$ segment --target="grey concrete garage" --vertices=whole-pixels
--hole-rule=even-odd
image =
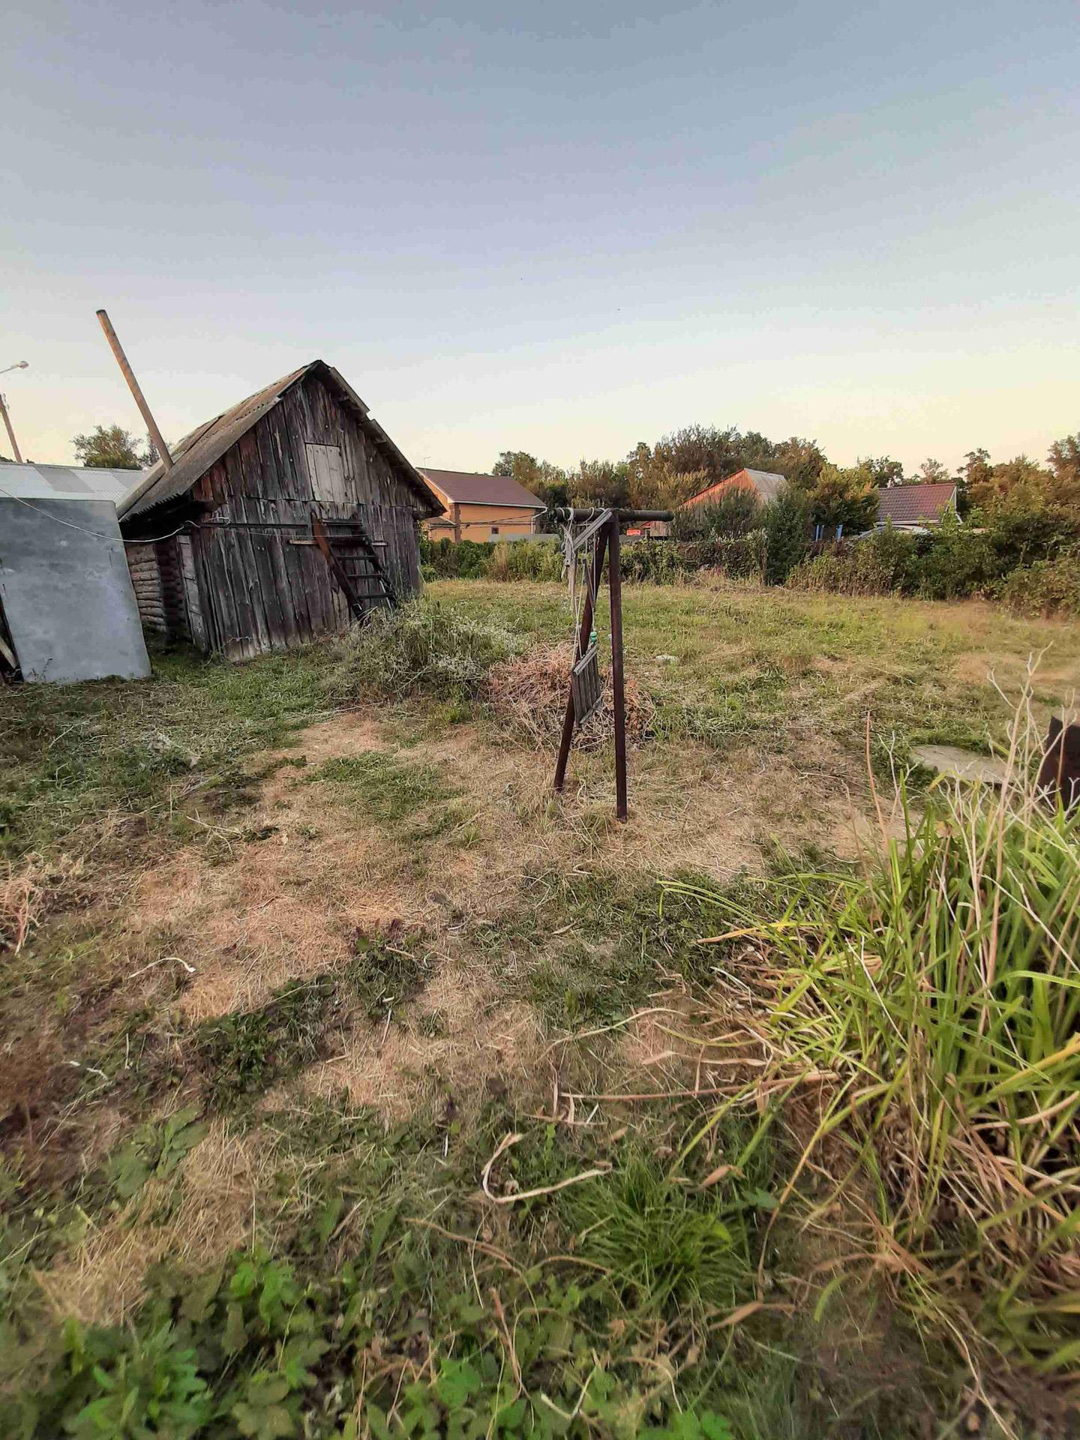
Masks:
[[[80,493],[62,492],[28,465],[0,465],[0,641],[25,681],[68,682],[109,677],[144,678],[151,673],[113,500],[95,496],[90,485]]]

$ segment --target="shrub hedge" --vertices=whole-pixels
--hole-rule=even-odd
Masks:
[[[838,540],[810,556],[805,517],[794,502],[760,507],[760,527],[729,536],[686,540],[629,540],[623,544],[623,576],[628,583],[683,584],[700,571],[814,591],[859,596],[896,594],[936,601],[978,596],[1000,600],[1018,614],[1080,615],[1080,518],[1065,510],[1025,512],[1003,510],[987,515],[974,514],[968,524],[950,516],[931,533],[915,534],[887,527],[858,538]],[[556,537],[528,541],[489,543],[420,540],[424,578],[486,578],[496,580],[559,581],[562,577],[562,549]]]
[[[1015,613],[1031,616],[1080,617],[1080,549],[1061,553],[1054,560],[1037,560],[1029,567],[1016,569],[1001,585],[998,593],[1004,604]]]

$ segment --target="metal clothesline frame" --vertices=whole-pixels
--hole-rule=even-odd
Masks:
[[[599,509],[580,511],[566,508],[557,510],[554,515],[569,525],[580,523],[587,527],[573,542],[574,550],[598,535],[575,651],[576,657],[586,653],[594,616],[594,599],[599,593],[607,551],[612,653],[613,718],[616,782],[616,819],[624,822],[628,817],[623,626],[622,620],[621,557],[621,528],[623,524],[670,520],[673,512],[657,510]],[[554,788],[557,793],[563,792],[575,725],[575,706],[571,679],[565,711],[554,780]]]

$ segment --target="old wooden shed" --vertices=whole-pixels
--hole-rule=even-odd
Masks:
[[[173,466],[155,465],[117,505],[140,612],[147,630],[236,658],[304,643],[324,633],[339,631],[374,608],[406,598],[420,589],[418,522],[441,512],[441,503],[337,370],[317,359],[201,425],[172,449]]]

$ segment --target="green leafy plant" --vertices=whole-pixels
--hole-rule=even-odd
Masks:
[[[762,503],[756,491],[747,486],[727,486],[713,498],[695,504],[682,506],[674,511],[670,525],[670,532],[673,538],[680,541],[688,541],[737,537],[759,528],[761,524]]]
[[[917,569],[917,539],[890,526],[850,542],[840,542],[795,567],[785,582],[792,588],[855,595],[884,595],[912,590]]]
[[[348,1002],[331,973],[309,979],[289,981],[263,1006],[250,1011],[234,1012],[203,1023],[197,1030],[193,1044],[194,1056],[207,1081],[210,1104],[225,1108],[262,1093],[271,1083],[318,1058],[323,1035],[338,1006]]]
[[[494,547],[486,577],[496,581],[530,580],[536,582],[557,582],[563,579],[563,555],[561,546],[557,539],[521,540],[512,542],[501,542]]]
[[[1080,616],[1080,550],[1062,553],[1056,559],[1035,561],[1029,568],[1013,570],[996,592],[1004,604],[1016,614],[1049,617],[1055,616],[1070,617]]]
[[[184,1107],[161,1124],[146,1124],[139,1126],[130,1140],[106,1162],[105,1177],[119,1199],[126,1200],[135,1195],[153,1175],[160,1178],[172,1174],[178,1167],[191,1149],[205,1137],[209,1126],[198,1120],[198,1107]]]
[[[213,1413],[213,1402],[207,1382],[200,1374],[195,1350],[188,1337],[169,1321],[136,1330],[86,1328],[73,1319],[64,1327],[63,1352],[48,1394],[28,1398],[20,1423],[24,1437],[67,1433],[79,1440],[149,1440],[153,1435],[183,1440],[198,1435]]]

